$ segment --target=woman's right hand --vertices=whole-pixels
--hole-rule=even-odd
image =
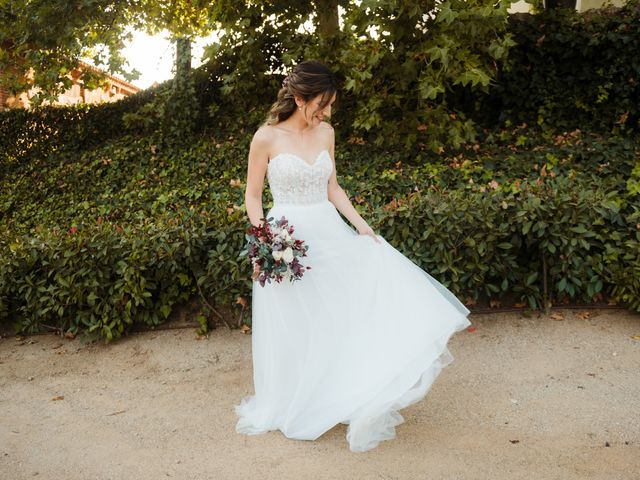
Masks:
[[[381,242],[377,237],[375,233],[371,227],[368,224],[364,226],[357,229],[359,234],[362,235],[368,235],[372,237],[377,243],[381,243]]]
[[[252,280],[257,280],[260,274],[260,265],[256,264],[254,267],[252,276]]]

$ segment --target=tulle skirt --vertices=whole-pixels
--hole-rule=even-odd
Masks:
[[[295,229],[293,236],[304,240],[310,246],[306,257],[301,258],[302,264],[311,266],[299,281],[266,284],[263,288],[254,280],[252,303],[252,343],[254,395],[245,396],[234,408],[238,418],[236,432],[251,435],[278,429],[290,439],[314,440],[339,423],[348,425],[346,437],[351,451],[360,452],[372,449],[382,441],[395,438],[395,427],[405,421],[398,411],[424,398],[441,370],[454,360],[446,345],[452,335],[470,325],[467,316],[470,312],[449,290],[378,235],[379,243],[367,235],[360,235],[345,221],[329,200],[311,204],[276,204],[267,212],[266,217],[286,217]]]

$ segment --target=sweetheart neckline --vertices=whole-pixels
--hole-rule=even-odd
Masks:
[[[322,149],[318,154],[315,159],[313,163],[309,163],[301,157],[295,154],[287,152],[281,152],[276,155],[269,160],[267,167],[277,158],[280,156],[291,156],[298,159],[306,165],[311,168],[315,166],[318,162],[318,159],[323,155],[321,154],[325,152],[329,153],[328,149]]]

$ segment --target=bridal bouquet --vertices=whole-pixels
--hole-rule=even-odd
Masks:
[[[312,268],[309,266],[305,267],[298,261],[299,257],[304,257],[308,248],[304,241],[293,237],[294,227],[288,224],[288,220],[283,216],[278,220],[272,223],[273,217],[268,218],[259,226],[250,225],[245,236],[247,240],[246,248],[241,252],[240,256],[248,256],[251,261],[253,267],[259,266],[260,271],[253,274],[252,279],[257,279],[262,287],[273,280],[279,283],[286,277],[292,282],[301,278],[305,270]]]

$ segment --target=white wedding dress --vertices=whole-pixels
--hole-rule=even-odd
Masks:
[[[327,187],[333,164],[328,150],[322,150],[312,165],[295,154],[281,153],[269,161],[267,175],[274,201],[265,218],[285,216],[294,227],[293,236],[304,240],[310,247],[300,263],[311,266],[298,282],[266,283],[263,288],[254,280],[252,294],[252,342],[254,395],[246,396],[234,408],[239,418],[236,427],[237,433],[256,434],[278,429],[290,439],[314,440],[340,422],[348,425],[346,436],[352,451],[362,452],[376,447],[380,441],[395,438],[395,427],[405,421],[398,411],[424,398],[441,370],[454,360],[446,345],[452,335],[470,325],[467,316],[470,312],[450,291],[379,236],[380,244],[368,235],[360,235],[344,221],[327,196]]]

